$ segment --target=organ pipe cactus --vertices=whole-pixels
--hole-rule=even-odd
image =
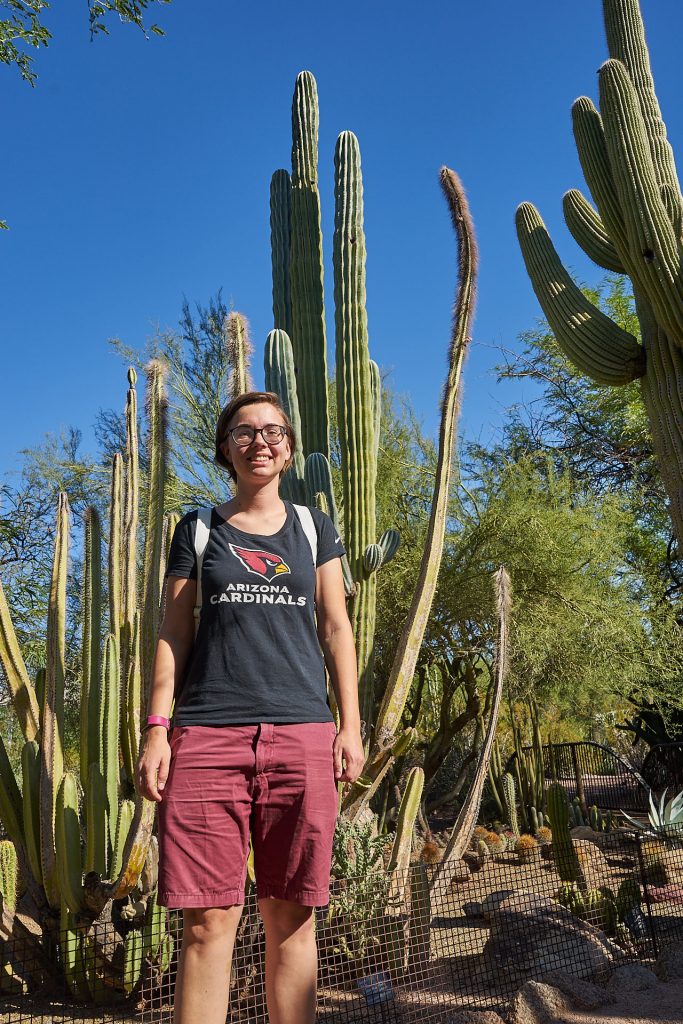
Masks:
[[[291,178],[286,170],[281,169],[274,172],[271,180],[270,195],[270,211],[273,299],[273,322],[276,330],[281,330],[290,335],[292,330],[291,317],[291,300],[289,266],[291,238]]]
[[[564,196],[565,221],[577,242],[599,266],[630,276],[640,328],[640,339],[619,327],[584,297],[563,267],[537,210],[524,202],[517,211],[517,231],[526,266],[539,302],[562,349],[575,366],[598,384],[616,387],[639,379],[662,478],[668,494],[675,533],[683,543],[683,237],[681,231],[683,204],[673,156],[655,92],[638,0],[602,0],[610,59],[599,69],[600,112],[588,97],[577,98],[572,110],[574,135],[583,171],[595,207],[576,189]]]
[[[335,227],[333,245],[337,409],[341,494],[337,501],[327,454],[327,436],[312,449],[306,421],[323,422],[327,407],[327,381],[321,370],[324,357],[324,334],[318,329],[315,352],[309,348],[313,336],[300,317],[302,287],[309,290],[308,310],[322,311],[322,274],[316,143],[318,132],[317,97],[313,78],[307,71],[298,76],[294,99],[290,253],[291,325],[298,403],[301,410],[306,459],[304,476],[308,502],[329,512],[349,554],[342,564],[357,648],[361,715],[366,725],[367,759],[361,778],[342,795],[342,812],[347,821],[356,822],[397,756],[401,717],[412,681],[435,592],[444,539],[462,367],[470,336],[477,262],[473,230],[462,186],[454,173],[444,167],[440,178],[458,240],[459,272],[446,384],[442,403],[438,461],[428,535],[416,590],[377,715],[375,711],[374,646],[376,572],[394,556],[400,538],[392,529],[377,538],[375,516],[376,469],[381,420],[381,386],[379,370],[369,357],[365,285],[365,239],[363,223],[363,190],[358,142],[352,132],[341,133],[335,150]],[[271,181],[271,229],[275,328],[282,329],[286,322],[286,274],[287,174],[281,170]],[[450,857],[459,856],[461,834],[471,833],[481,797],[499,706],[505,659],[501,654],[492,714],[477,777],[451,845]],[[303,238],[309,247],[308,276],[301,274]],[[272,383],[284,401],[290,401],[292,386]],[[507,576],[498,575],[498,592],[508,594]]]
[[[367,400],[371,395],[371,380],[366,305],[365,266],[366,258],[363,222],[363,192],[358,141],[351,132],[343,132],[338,139],[335,155],[335,226],[333,248],[335,308],[337,412],[341,457],[344,517],[344,532],[352,575],[358,586],[350,608],[358,661],[360,712],[366,723],[372,720],[374,696],[374,634],[376,607],[376,576],[364,561],[367,549],[375,541],[375,501],[376,457],[373,403]]]
[[[264,361],[266,390],[279,395],[285,410],[292,424],[297,441],[293,464],[282,480],[282,495],[295,503],[306,503],[306,491],[304,479],[304,453],[302,447],[302,431],[297,388],[297,381],[291,341],[287,333],[281,329],[274,329],[267,337]]]
[[[126,458],[114,457],[109,518],[108,630],[102,652],[101,531],[97,511],[88,509],[85,517],[81,702],[81,759],[77,777],[63,770],[64,661],[69,523],[67,496],[59,497],[48,623],[47,672],[38,672],[36,689],[30,681],[0,587],[0,659],[8,677],[15,710],[26,739],[21,754],[22,789],[18,785],[0,737],[0,820],[11,840],[27,887],[26,906],[19,900],[16,914],[35,916],[35,928],[21,932],[26,941],[35,941],[35,963],[65,979],[74,997],[104,999],[103,976],[124,994],[138,984],[143,921],[134,937],[114,942],[107,952],[96,934],[102,920],[111,920],[111,902],[136,891],[145,902],[151,890],[143,887],[142,874],[150,848],[155,804],[134,796],[131,782],[138,749],[141,695],[141,597],[147,600],[146,621],[154,626],[159,613],[152,605],[160,589],[165,561],[163,504],[165,472],[163,376],[158,363],[151,366],[148,409],[152,423],[147,531],[155,535],[146,546],[145,573],[147,588],[138,588],[136,563],[139,483],[135,374],[129,373]],[[169,959],[165,913],[157,912],[153,955],[157,968]],[[62,926],[58,942],[41,943],[41,930],[53,937],[57,917]],[[42,716],[36,690],[41,689]],[[12,919],[3,910],[3,924]]]
[[[318,102],[316,82],[312,74],[304,70],[297,77],[292,105],[292,165],[290,198],[291,208],[291,234],[289,267],[291,314],[291,332],[296,370],[305,392],[317,396],[316,402],[302,405],[302,441],[305,454],[315,451],[328,455],[329,419],[327,397],[327,369],[320,200],[318,186]]]

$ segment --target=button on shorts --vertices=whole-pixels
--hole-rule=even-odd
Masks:
[[[314,723],[174,727],[170,735],[171,765],[159,810],[159,902],[169,908],[212,907],[243,904],[251,832],[258,898],[278,898],[313,907],[329,903],[329,882],[333,837],[338,805],[333,762],[334,722]]]

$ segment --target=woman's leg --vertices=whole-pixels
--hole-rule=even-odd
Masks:
[[[230,907],[185,909],[183,913],[183,941],[179,960],[174,1003],[174,1024],[225,1024],[229,994],[230,969],[236,932],[243,908],[239,905]]]
[[[266,994],[270,1024],[313,1024],[315,1019],[317,979],[317,953],[314,928],[314,908],[283,900],[270,898],[259,900],[259,907],[265,925],[266,941]]]

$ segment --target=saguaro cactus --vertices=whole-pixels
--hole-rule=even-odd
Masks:
[[[523,203],[517,211],[517,229],[526,267],[541,305],[560,346],[576,367],[600,385],[617,386],[639,379],[662,477],[669,497],[672,520],[680,544],[683,540],[683,240],[681,232],[683,204],[672,152],[655,92],[638,0],[602,0],[610,59],[599,70],[600,113],[588,97],[577,98],[572,110],[574,135],[584,175],[596,208],[577,189],[564,195],[565,220],[576,241],[599,266],[631,277],[640,329],[640,340],[619,327],[584,297],[561,263],[538,212],[531,204]]]

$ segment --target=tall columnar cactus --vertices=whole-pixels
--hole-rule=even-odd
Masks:
[[[553,783],[548,789],[547,795],[548,809],[552,831],[552,844],[553,860],[560,878],[567,882],[584,882],[583,875],[576,850],[574,846],[570,831],[570,806],[565,789],[558,783]]]
[[[683,242],[682,230],[683,204],[673,156],[655,92],[638,0],[602,0],[610,58],[599,70],[600,113],[588,97],[577,98],[572,110],[574,135],[581,164],[595,207],[576,189],[564,195],[565,219],[577,242],[599,266],[630,276],[640,328],[640,340],[619,327],[584,297],[560,262],[537,210],[524,202],[517,211],[517,230],[526,266],[539,301],[560,346],[576,367],[600,385],[617,386],[639,379],[662,477],[670,500],[670,511],[679,543],[683,542]]]
[[[510,773],[506,772],[503,777],[503,787],[507,816],[507,820],[516,839],[520,837],[520,832],[517,814],[516,789],[514,777]]]
[[[162,364],[155,360],[148,365],[147,411],[149,426],[146,530],[144,549],[143,582],[142,633],[141,642],[142,660],[143,700],[146,704],[159,623],[161,594],[157,567],[162,554],[164,500],[167,458],[167,402],[164,385],[165,370]]]
[[[105,950],[93,930],[101,913],[109,920],[111,900],[124,898],[138,885],[143,900],[148,898],[151,869],[143,886],[142,875],[151,845],[154,804],[139,797],[131,802],[133,766],[138,751],[141,695],[141,623],[136,575],[138,468],[135,375],[129,374],[126,460],[114,459],[109,540],[109,631],[100,657],[100,635],[103,630],[100,576],[101,548],[99,520],[94,508],[86,512],[84,551],[83,620],[80,789],[74,776],[64,772],[63,745],[68,509],[66,495],[60,495],[48,621],[47,672],[37,672],[35,689],[29,678],[0,588],[0,658],[9,679],[14,707],[26,739],[21,756],[22,789],[18,785],[4,745],[0,737],[0,820],[14,846],[27,890],[26,905],[20,902],[16,913],[34,915],[36,927],[24,935],[35,943],[36,963],[50,970],[49,953],[55,942],[41,943],[41,925],[52,938],[57,913],[63,925],[52,970],[61,974],[76,998],[104,998],[103,975],[123,992],[135,985],[138,974],[121,972],[121,965],[141,943],[142,921],[135,937]],[[162,537],[164,445],[151,457],[151,527]],[[162,552],[154,565],[154,547],[148,548],[147,589],[159,591],[165,560]],[[164,936],[154,957],[158,970],[167,967],[169,945]],[[157,428],[151,435],[157,439],[162,391],[153,387]],[[43,705],[42,717],[38,707],[38,691]],[[12,920],[3,911],[3,924]]]
[[[228,393],[229,399],[233,399],[248,391],[253,390],[253,386],[250,374],[250,361],[253,350],[249,335],[249,325],[245,316],[238,312],[232,310],[225,319],[224,329],[227,354],[232,367],[228,387]]]
[[[293,465],[283,478],[281,488],[283,496],[296,503],[306,503],[306,491],[304,479],[304,453],[302,447],[302,433],[300,412],[297,389],[297,382],[291,340],[284,329],[275,329],[267,335],[264,362],[266,391],[278,394],[294,428],[297,444]]]
[[[333,249],[335,310],[337,407],[338,426],[341,452],[345,540],[349,554],[349,563],[357,588],[350,611],[356,643],[359,673],[359,699],[362,719],[372,721],[374,696],[374,636],[376,605],[376,575],[366,568],[363,557],[368,546],[375,542],[376,519],[375,508],[376,457],[375,424],[368,340],[365,273],[366,254],[363,221],[363,191],[358,141],[351,132],[343,132],[338,139],[335,154],[335,224]]]
[[[47,665],[41,748],[40,803],[42,878],[49,905],[58,910],[60,906],[60,893],[56,862],[55,837],[55,814],[58,788],[63,774],[65,650],[66,615],[66,591],[69,533],[69,508],[66,494],[59,494],[56,535],[47,624]]]
[[[291,238],[291,179],[287,170],[281,169],[274,172],[271,179],[270,194],[270,211],[273,311],[273,322],[276,330],[281,330],[290,335],[292,329],[290,279],[289,269]]]
[[[100,631],[102,610],[101,605],[101,527],[98,511],[93,507],[89,507],[85,514],[83,593],[83,617],[81,671],[81,707],[89,709],[90,701],[95,701],[100,671]],[[81,714],[80,757],[80,775],[82,788],[86,789],[90,762],[89,752],[95,739],[89,735],[96,716],[89,714]]]
[[[304,70],[297,77],[292,105],[291,241],[289,266],[291,313],[291,334],[296,370],[305,392],[316,396],[316,401],[302,406],[302,440],[305,454],[316,451],[329,455],[329,421],[327,395],[327,369],[320,200],[318,186],[318,102],[316,82],[312,74]],[[278,214],[284,221],[285,213]]]

